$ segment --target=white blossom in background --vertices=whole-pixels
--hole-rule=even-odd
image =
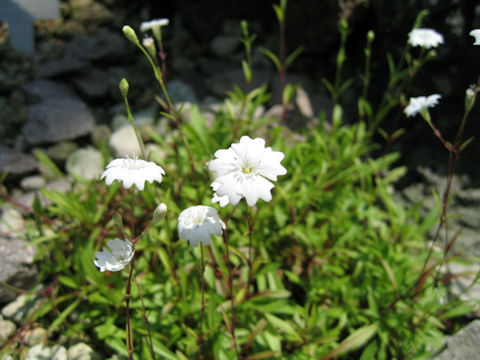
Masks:
[[[251,139],[249,136],[242,136],[239,143],[234,143],[227,149],[220,149],[214,153],[216,158],[207,163],[208,169],[214,173],[215,178],[211,185],[214,192],[212,202],[218,202],[222,208],[228,204],[236,205],[243,198],[245,198],[249,206],[254,206],[259,198],[267,202],[272,199],[271,190],[275,185],[269,180],[276,181],[278,175],[284,175],[288,172],[280,163],[284,156],[282,152],[274,151],[269,147],[265,147],[265,141],[260,138]]]
[[[169,25],[169,19],[165,18],[161,18],[159,19],[154,19],[150,21],[142,22],[140,26],[140,30],[143,32],[145,32],[149,30],[154,30],[152,29],[158,28]]]
[[[418,29],[413,29],[408,35],[408,43],[413,46],[419,46],[423,48],[428,49],[432,48],[444,43],[444,39],[442,35],[436,31],[432,29],[424,28],[420,28]]]
[[[407,117],[413,116],[419,113],[423,110],[434,106],[438,104],[438,100],[442,97],[438,94],[434,94],[427,97],[426,96],[414,97],[410,98],[409,104],[404,108],[404,112]]]
[[[103,247],[102,252],[96,252],[95,255],[96,259],[94,260],[94,264],[103,272],[106,270],[114,272],[122,270],[125,266],[129,264],[133,257],[135,252],[133,248],[132,243],[127,239],[121,240],[116,238],[107,242],[107,247]]]
[[[469,35],[473,37],[474,37],[475,41],[473,45],[480,45],[480,29],[475,29],[471,31],[470,31]]]
[[[180,239],[186,239],[192,247],[196,247],[200,241],[208,246],[212,235],[216,235],[221,236],[223,231],[226,227],[225,223],[220,218],[217,212],[217,210],[209,206],[197,205],[199,206],[193,206],[186,209],[181,212],[178,217],[178,224],[177,228]]]
[[[132,158],[121,158],[113,160],[106,166],[106,170],[101,174],[101,179],[105,179],[106,184],[111,185],[114,180],[121,181],[126,189],[130,188],[134,183],[139,191],[143,191],[145,180],[152,184],[153,181],[162,182],[162,175],[165,175],[165,171],[159,166],[152,162],[149,162],[139,159],[135,156]]]

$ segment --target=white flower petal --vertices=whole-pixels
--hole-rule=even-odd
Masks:
[[[480,29],[475,29],[471,31],[470,31],[469,35],[474,37],[475,41],[473,45],[480,45]]]
[[[265,201],[270,201],[272,197],[270,192],[274,185],[266,179],[276,181],[279,175],[284,175],[288,172],[280,163],[284,156],[282,152],[274,151],[269,147],[265,147],[265,141],[260,138],[251,139],[249,136],[242,136],[239,143],[232,144],[230,148],[217,150],[215,153],[216,158],[207,163],[208,169],[214,173],[216,179],[210,184],[214,192],[212,202],[218,202],[222,208],[228,204],[236,205],[243,198],[245,198],[249,207],[255,205],[259,198]]]
[[[118,239],[114,239],[107,242],[108,247],[103,247],[102,252],[96,252],[95,255],[96,259],[93,261],[95,266],[99,267],[100,271],[103,272],[107,270],[112,272],[122,270],[125,266],[129,264],[135,253],[132,243],[127,239],[122,240]]]
[[[134,184],[135,184],[138,190],[143,191],[145,181],[152,183],[155,181],[162,183],[162,175],[165,175],[165,171],[159,166],[152,162],[149,162],[135,158],[121,158],[112,160],[106,167],[106,170],[101,174],[101,179],[105,179],[106,185],[111,185],[116,180],[122,182],[123,186],[128,189]]]
[[[158,27],[158,28],[169,25],[169,19],[165,18],[160,18],[162,19],[155,19],[150,21],[142,22],[140,26],[140,30],[143,32],[150,30],[154,30],[153,29]]]
[[[209,246],[211,235],[221,235],[226,226],[220,218],[217,212],[214,208],[208,206],[198,205],[186,209],[179,214],[178,221],[177,230],[180,238],[187,240],[192,247],[196,247],[200,241]]]
[[[441,97],[442,96],[438,94],[434,94],[427,97],[426,96],[414,97],[410,98],[409,104],[405,107],[404,112],[408,117],[416,115],[424,109],[427,109],[434,106],[438,104],[438,102]]]
[[[436,31],[432,29],[422,28],[418,28],[411,31],[408,36],[408,43],[413,46],[419,46],[428,49],[433,47],[437,47],[439,45],[444,43],[444,39],[442,35]]]

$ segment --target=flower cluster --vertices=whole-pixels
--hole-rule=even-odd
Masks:
[[[212,202],[218,202],[222,208],[228,204],[236,205],[244,197],[248,205],[253,206],[256,204],[259,198],[267,202],[272,199],[271,190],[274,186],[270,180],[277,181],[277,176],[286,174],[287,171],[280,163],[284,156],[282,152],[274,151],[269,147],[265,147],[265,141],[260,138],[251,139],[249,136],[243,136],[238,143],[234,143],[227,149],[220,149],[214,153],[215,159],[207,163],[208,169],[214,173],[215,178],[211,185],[214,192]]]
[[[438,94],[434,94],[427,97],[426,96],[414,97],[410,98],[409,104],[405,107],[404,112],[406,116],[410,117],[422,112],[422,111],[434,106],[438,104],[438,100],[442,97]]]
[[[413,46],[419,46],[423,48],[428,49],[432,48],[444,43],[444,39],[442,35],[436,31],[432,29],[424,28],[419,28],[417,29],[413,29],[408,35],[408,43]]]

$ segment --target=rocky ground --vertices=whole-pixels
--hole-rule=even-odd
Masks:
[[[9,172],[6,180],[14,206],[4,206],[1,211],[0,232],[0,267],[0,281],[22,289],[28,289],[38,276],[33,260],[37,249],[13,234],[24,232],[23,217],[32,206],[35,197],[43,187],[66,192],[70,186],[67,180],[59,179],[41,166],[34,155],[35,151],[42,150],[69,176],[81,176],[88,179],[98,178],[103,170],[103,158],[98,149],[107,143],[117,157],[137,151],[137,143],[126,118],[123,102],[118,89],[119,80],[126,77],[130,83],[130,95],[137,124],[142,129],[154,129],[161,135],[168,136],[168,121],[160,116],[154,97],[159,91],[147,62],[123,36],[120,29],[127,22],[138,29],[138,22],[149,19],[155,9],[140,6],[132,8],[141,15],[133,16],[126,10],[119,13],[112,5],[114,1],[72,0],[61,2],[61,20],[39,22],[36,26],[37,51],[29,57],[14,52],[6,42],[5,32],[0,30],[0,155],[0,173]],[[223,19],[217,32],[207,40],[192,35],[185,25],[188,15],[173,16],[170,27],[165,30],[168,56],[167,88],[174,101],[189,104],[199,104],[201,110],[211,119],[233,84],[243,84],[240,62],[244,55],[239,39],[240,28],[236,19]],[[419,130],[417,137],[410,135],[423,124],[413,124],[403,143],[393,146],[405,154],[403,162],[409,167],[409,177],[398,191],[398,198],[413,207],[421,200],[425,213],[435,205],[433,192],[442,193],[446,180],[444,175],[448,154],[427,139],[436,140],[428,130]],[[455,215],[449,223],[449,235],[460,232],[453,251],[460,256],[480,257],[479,229],[480,189],[478,170],[469,165],[476,156],[477,144],[465,150],[465,159],[455,180],[451,196],[450,214]],[[323,110],[328,113],[331,103],[321,82],[299,66],[289,76],[289,82],[302,84],[289,119],[292,129],[310,122]],[[63,359],[95,359],[99,356],[83,341],[65,346],[45,347],[46,330],[39,327],[25,334],[25,344],[31,347],[26,359],[50,358]],[[35,306],[5,287],[0,287],[0,342],[5,341],[21,328],[27,311]],[[256,116],[278,113],[280,86],[277,73],[255,45],[253,55],[255,86],[267,82],[273,95],[271,101],[259,110]],[[457,347],[480,354],[480,322],[476,320],[458,334],[446,340],[446,349],[437,359],[467,359],[469,355],[460,355]],[[469,287],[480,267],[460,263],[445,270],[453,274],[452,293],[466,299],[480,299],[480,284]],[[263,45],[276,50],[276,38],[271,33],[272,29],[259,21],[252,21],[251,29],[264,35]],[[334,37],[323,43],[326,48],[335,46]],[[415,144],[417,152],[411,151],[411,143]]]

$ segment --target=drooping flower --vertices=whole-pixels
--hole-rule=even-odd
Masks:
[[[419,46],[423,48],[428,49],[432,48],[444,43],[444,39],[442,35],[436,31],[432,29],[424,28],[419,28],[417,29],[413,29],[408,35],[408,43],[413,46]]]
[[[469,35],[474,37],[475,39],[475,41],[473,45],[480,45],[480,29],[475,29],[470,31]]]
[[[132,158],[120,158],[113,160],[106,166],[106,170],[101,174],[101,179],[105,179],[106,184],[109,185],[116,180],[123,182],[123,186],[128,190],[134,183],[139,191],[143,191],[145,181],[152,183],[155,181],[162,182],[162,175],[165,175],[165,171],[159,166],[152,162],[149,162],[139,159],[135,156]]]
[[[286,174],[287,171],[280,163],[284,156],[282,152],[274,151],[269,147],[265,147],[265,141],[260,138],[251,139],[249,136],[242,136],[239,143],[234,143],[227,149],[221,149],[215,152],[215,159],[207,163],[208,169],[215,174],[215,178],[211,185],[214,192],[212,202],[218,202],[222,208],[228,204],[236,205],[243,198],[245,198],[249,206],[254,206],[259,198],[267,202],[271,200],[272,196],[270,191],[275,185],[268,180],[277,181],[277,176]]]
[[[154,30],[152,29],[158,28],[169,25],[169,19],[165,18],[161,18],[159,19],[154,19],[150,21],[142,22],[140,26],[140,30],[143,32],[145,32],[149,30]]]
[[[94,260],[94,264],[103,272],[106,270],[114,272],[122,270],[125,266],[129,264],[132,259],[134,255],[135,251],[131,242],[127,239],[121,240],[116,238],[107,242],[107,247],[103,247],[102,251],[96,252],[95,255],[96,259]]]
[[[212,235],[222,235],[222,232],[226,227],[225,223],[220,219],[217,210],[209,206],[199,205],[190,207],[184,210],[179,214],[177,230],[180,238],[187,240],[192,247],[196,247],[200,241],[208,246]]]
[[[413,116],[419,113],[423,110],[425,110],[438,104],[438,100],[442,97],[438,94],[434,94],[427,97],[426,96],[414,97],[410,98],[409,104],[404,108],[404,113],[409,117]]]

